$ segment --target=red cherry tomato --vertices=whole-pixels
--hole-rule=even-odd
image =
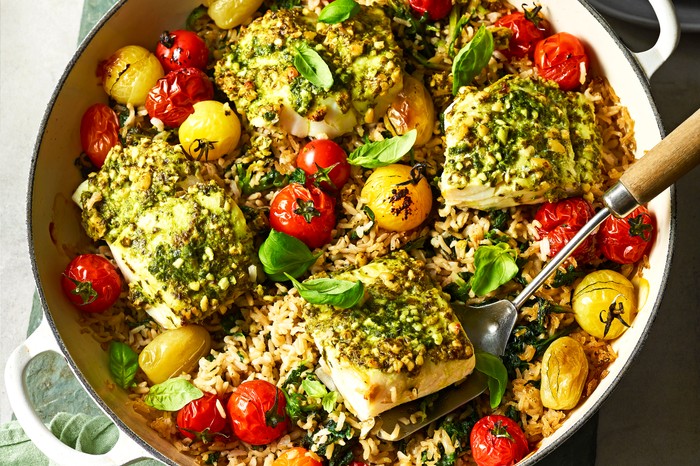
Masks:
[[[528,454],[529,446],[525,435],[517,423],[508,417],[497,415],[490,415],[480,419],[473,428],[470,435],[470,440],[472,455],[478,466],[509,466],[515,464]]]
[[[544,38],[549,34],[550,28],[549,22],[537,14],[542,7],[536,7],[535,9],[523,12],[516,12],[502,17],[495,22],[495,26],[504,27],[510,29],[512,33],[509,43],[509,48],[503,51],[504,55],[511,57],[523,57],[526,55],[532,55],[536,43]]]
[[[319,186],[324,189],[334,191],[340,190],[346,183],[350,176],[351,167],[347,160],[347,156],[344,150],[336,143],[330,140],[317,139],[312,141],[305,145],[298,155],[296,162],[298,167],[309,175],[313,175],[314,180],[319,183]]]
[[[112,306],[118,298],[121,292],[122,279],[110,261],[101,256],[93,254],[84,254],[76,257],[67,266],[62,277],[62,287],[66,295],[77,308],[87,312],[100,313]]]
[[[582,198],[571,198],[552,203],[548,202],[542,205],[536,213],[535,218],[542,225],[538,229],[540,236],[549,242],[549,256],[551,257],[557,254],[568,242],[592,217],[594,213],[590,204]],[[571,255],[578,260],[584,262],[591,259],[593,255],[593,237],[588,237]]]
[[[409,3],[412,10],[420,16],[422,16],[427,13],[430,19],[436,21],[446,17],[450,12],[452,8],[452,0],[409,0]]]
[[[273,384],[263,380],[254,380],[244,382],[237,387],[232,394],[227,404],[227,411],[234,434],[243,441],[253,445],[266,445],[279,438],[286,432],[288,425],[288,420],[285,409],[286,401],[283,392]]]
[[[145,104],[146,110],[151,118],[158,118],[169,127],[179,127],[190,114],[194,113],[193,105],[198,102],[213,99],[214,91],[212,82],[205,73],[196,68],[183,68],[169,73],[164,77],[158,80],[157,84],[149,91]]]
[[[82,149],[96,167],[101,168],[110,149],[116,145],[120,144],[119,133],[119,122],[116,114],[109,106],[99,103],[89,107],[82,116],[80,128],[80,136]]]
[[[206,69],[209,57],[209,51],[205,42],[196,33],[186,30],[176,30],[171,32],[165,31],[162,33],[157,44],[155,54],[166,72],[177,70],[183,68],[193,67],[202,70]]]
[[[589,60],[583,45],[577,37],[564,32],[553,35],[537,43],[534,54],[534,61],[540,76],[556,82],[562,90],[568,91],[577,89],[588,74]]]
[[[281,454],[272,464],[272,466],[323,466],[323,463],[321,459],[317,454],[302,447],[294,447]]]
[[[636,262],[642,258],[650,245],[654,232],[654,222],[646,207],[640,206],[626,217],[621,219],[611,216],[604,221],[597,234],[597,240],[601,253],[609,260],[622,264],[627,264]]]
[[[229,436],[226,433],[229,427],[223,405],[218,396],[214,394],[207,393],[202,397],[190,402],[177,412],[177,424],[179,432],[185,437],[192,439],[199,439],[206,443],[216,440],[222,440]]]
[[[285,233],[302,241],[310,248],[318,248],[330,241],[332,231],[336,223],[333,198],[314,186],[308,188],[298,183],[291,183],[282,189],[273,199],[270,206],[270,226],[280,232]]]

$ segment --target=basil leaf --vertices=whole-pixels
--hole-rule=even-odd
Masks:
[[[299,282],[287,273],[287,275],[297,289],[300,295],[308,302],[312,304],[327,304],[344,309],[351,307],[358,303],[364,296],[364,287],[362,281],[352,282],[353,281],[324,278],[308,280],[303,283]]]
[[[476,352],[476,370],[483,373],[489,377],[488,382],[490,397],[490,405],[492,409],[497,408],[500,404],[503,396],[506,390],[508,379],[507,371],[501,359],[497,356],[484,352]]]
[[[482,25],[469,43],[461,49],[455,58],[452,66],[453,82],[453,95],[457,95],[459,89],[463,86],[470,84],[472,81],[488,63],[494,50],[494,41],[491,32]]]
[[[303,274],[316,260],[321,254],[314,255],[304,243],[296,238],[273,229],[258,251],[258,255],[264,270],[268,277],[274,281],[284,281],[289,280],[285,274],[288,274],[295,278]]]
[[[326,412],[330,413],[334,410],[337,400],[338,393],[336,391],[332,391],[324,395],[322,399],[322,404],[323,408]]]
[[[353,0],[336,0],[324,7],[320,14],[317,21],[329,24],[333,24],[340,23],[356,15],[360,10],[360,5]]]
[[[301,385],[307,395],[313,397],[317,398],[321,398],[327,394],[328,392],[326,388],[320,381],[316,380],[304,379]]]
[[[190,402],[203,397],[203,392],[186,379],[179,377],[166,380],[166,381],[151,387],[149,393],[145,396],[144,401],[147,405],[162,411],[178,411]]]
[[[389,165],[398,161],[407,153],[411,150],[415,142],[417,135],[417,130],[413,129],[401,136],[394,137],[380,141],[372,142],[366,144],[354,150],[348,157],[348,162],[353,165],[357,165],[371,169]]]
[[[506,243],[497,243],[499,244],[488,246],[489,245],[479,247],[474,254],[474,261],[475,271],[471,281],[471,288],[477,296],[483,296],[509,281],[515,277],[519,270],[516,261],[516,257],[517,251],[513,249]]]
[[[126,389],[132,386],[138,367],[138,355],[130,346],[124,343],[116,341],[111,341],[109,348],[109,366],[110,372],[115,383],[119,386]]]
[[[300,43],[296,48],[297,53],[293,59],[293,63],[298,72],[315,86],[320,87],[326,90],[330,89],[333,85],[334,79],[330,69],[324,60],[315,50],[304,43]]]

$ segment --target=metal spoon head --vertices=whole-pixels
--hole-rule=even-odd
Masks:
[[[505,351],[508,340],[517,320],[518,312],[514,304],[507,300],[501,300],[493,303],[476,306],[468,306],[462,303],[456,302],[451,303],[452,308],[474,346],[478,350],[501,356]]]

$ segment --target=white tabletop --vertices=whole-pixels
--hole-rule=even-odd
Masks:
[[[598,465],[693,464],[700,452],[700,432],[697,421],[700,417],[700,251],[696,237],[700,227],[700,188],[697,182],[700,172],[697,167],[692,173],[678,184],[678,223],[675,255],[669,283],[660,311],[646,344],[617,388],[601,409],[598,449]],[[66,64],[76,48],[83,0],[3,0],[0,4],[0,132],[2,167],[0,186],[2,209],[0,225],[0,276],[2,280],[0,299],[0,374],[4,373],[7,355],[25,338],[34,287],[27,247],[25,219],[27,182],[34,141],[47,102]],[[682,37],[680,49],[652,80],[654,95],[667,128],[674,127],[700,105],[700,34]],[[0,423],[9,420],[11,413],[3,382],[0,386]],[[614,22],[615,27],[640,40],[655,33]]]

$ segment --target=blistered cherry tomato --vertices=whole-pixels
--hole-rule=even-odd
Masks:
[[[589,59],[583,45],[577,37],[564,32],[553,35],[537,43],[534,54],[534,61],[540,76],[556,82],[562,90],[568,91],[576,89],[582,85],[588,73],[589,65]]]
[[[197,399],[190,402],[177,412],[177,426],[181,435],[188,438],[201,440],[205,443],[211,442],[215,440],[223,440],[228,436],[226,433],[229,427],[224,407],[218,396],[207,392],[203,397]]]
[[[535,218],[542,225],[538,229],[541,238],[549,242],[549,256],[553,258],[569,241],[592,217],[594,213],[590,204],[582,198],[570,198],[552,203],[548,202],[542,205],[536,213]],[[584,262],[591,259],[593,254],[593,237],[588,237],[571,255],[578,260]]]
[[[151,118],[157,118],[169,127],[179,127],[190,114],[194,113],[193,105],[198,102],[213,99],[214,93],[213,84],[204,72],[196,68],[183,68],[171,72],[157,82],[156,86],[150,90],[145,103],[146,110]]]
[[[282,189],[273,199],[270,206],[270,226],[280,232],[285,233],[302,241],[310,248],[319,248],[330,241],[332,231],[336,223],[333,199],[314,185],[308,188],[298,183],[291,183]]]
[[[346,183],[349,178],[351,169],[350,165],[347,161],[347,156],[344,150],[336,142],[329,140],[318,139],[312,141],[305,145],[298,155],[296,160],[297,166],[309,175],[313,175],[314,179],[322,189],[334,191],[340,190]]]
[[[119,122],[116,113],[108,106],[101,103],[90,106],[85,112],[81,120],[80,131],[81,146],[83,150],[95,166],[101,168],[110,149],[116,145],[120,144],[119,133]]]
[[[76,257],[67,266],[63,274],[61,284],[66,295],[77,308],[84,311],[94,313],[102,313],[115,303],[121,292],[122,279],[110,261],[101,256],[93,254],[84,254]]]
[[[532,10],[521,12],[516,12],[502,17],[495,22],[495,26],[504,27],[510,29],[512,33],[509,43],[509,48],[503,51],[504,55],[511,57],[523,57],[526,55],[532,55],[536,43],[544,38],[549,34],[550,28],[548,21],[543,18],[538,14],[541,7],[537,7]]]
[[[141,46],[131,45],[120,48],[108,58],[99,64],[97,72],[101,78],[103,87],[106,93],[118,103],[139,106],[144,104],[149,91],[164,74],[162,66],[154,54]]]
[[[608,217],[603,223],[597,234],[597,239],[600,251],[609,260],[622,264],[627,264],[636,262],[642,258],[649,247],[654,231],[654,222],[646,207],[640,206],[625,218]]]
[[[470,435],[470,442],[473,457],[478,466],[509,466],[515,464],[528,454],[529,446],[524,433],[517,423],[508,417],[497,415],[489,415],[479,420],[474,426]]]
[[[275,460],[272,464],[272,466],[323,466],[323,463],[321,459],[317,454],[302,447],[294,447],[286,451]]]
[[[448,15],[452,8],[452,0],[409,0],[410,7],[418,16],[422,16],[427,13],[430,19],[434,21],[440,20]]]
[[[161,35],[157,44],[155,54],[166,72],[172,71],[184,68],[193,67],[202,70],[206,69],[208,63],[209,51],[205,42],[196,33],[186,30],[176,30],[172,31],[164,31]]]
[[[252,445],[266,445],[279,438],[286,432],[288,425],[288,418],[285,411],[286,401],[283,392],[272,383],[262,380],[245,381],[237,387],[232,394],[227,404],[227,410],[232,429],[239,439]]]

